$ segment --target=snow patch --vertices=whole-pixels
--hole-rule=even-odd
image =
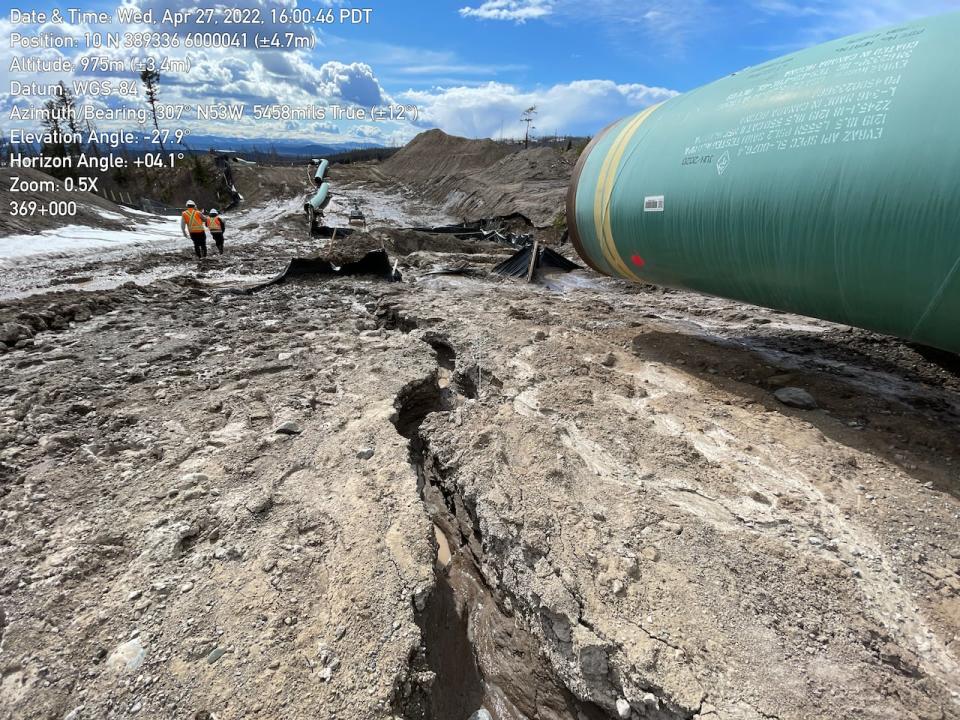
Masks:
[[[79,225],[70,225],[33,234],[12,235],[0,238],[0,261],[40,255],[64,254],[87,250],[175,242],[183,240],[179,225],[179,218],[158,218],[151,221],[136,225],[136,230],[111,230]]]

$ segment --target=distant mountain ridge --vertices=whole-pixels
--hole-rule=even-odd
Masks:
[[[184,138],[185,146],[192,152],[205,152],[211,149],[236,151],[241,154],[245,152],[265,154],[276,152],[277,156],[290,157],[315,156],[328,156],[355,150],[371,149],[385,147],[381,144],[365,142],[317,143],[302,139],[280,138],[245,138],[215,135],[191,134]],[[128,144],[127,149],[133,152],[152,150],[159,150],[159,146],[150,143],[150,135],[136,133],[134,142]],[[183,146],[174,143],[171,138],[165,142],[166,152],[179,152],[183,150]],[[34,152],[39,151],[39,143],[33,143]]]
[[[213,135],[190,134],[184,140],[191,150],[206,150],[211,148],[223,150],[255,150],[262,153],[275,150],[279,155],[290,156],[315,155],[330,155],[355,150],[385,147],[381,144],[365,142],[317,143],[302,139],[275,138],[241,138]]]

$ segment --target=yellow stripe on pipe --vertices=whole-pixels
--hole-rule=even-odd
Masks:
[[[647,108],[636,116],[620,130],[605,157],[599,175],[594,204],[594,218],[596,233],[601,251],[609,267],[611,267],[623,277],[641,279],[623,260],[617,251],[613,237],[609,209],[617,171],[623,156],[630,141],[641,125],[660,104],[656,104]]]
[[[605,229],[605,218],[608,205],[610,179],[612,175],[611,166],[615,151],[624,136],[632,136],[634,128],[638,128],[647,111],[643,111],[625,124],[615,136],[604,157],[599,174],[595,192],[594,211],[595,233],[599,247],[608,267],[616,271],[617,269],[614,258],[610,254],[604,237]]]

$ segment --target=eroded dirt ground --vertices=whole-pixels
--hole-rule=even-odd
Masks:
[[[5,718],[388,718],[463,720],[482,707],[497,719],[939,719],[960,717],[960,398],[956,376],[891,338],[724,301],[628,285],[580,271],[537,286],[480,277],[426,275],[432,265],[465,262],[486,270],[507,251],[446,241],[444,254],[400,246],[401,284],[367,277],[297,279],[247,295],[222,290],[239,277],[273,274],[285,248],[236,250],[237,271],[208,280],[179,254],[154,260],[186,263],[182,276],[88,293],[43,293],[3,303],[1,320],[29,326],[33,337],[0,355],[0,714]],[[820,407],[806,411],[784,406],[772,394],[782,386],[806,389]]]

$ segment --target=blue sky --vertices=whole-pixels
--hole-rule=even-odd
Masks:
[[[960,10],[960,0],[741,0],[733,3],[714,0],[428,0],[421,2],[370,0],[357,6],[373,8],[372,23],[359,26],[317,26],[297,29],[316,37],[316,47],[310,51],[208,50],[171,50],[171,57],[190,57],[191,71],[166,75],[162,84],[164,101],[263,103],[417,106],[418,121],[355,122],[341,121],[258,122],[187,124],[199,131],[246,136],[280,134],[329,141],[365,140],[386,143],[402,143],[426,127],[437,126],[451,133],[473,136],[518,136],[520,110],[535,103],[540,111],[536,124],[540,133],[591,134],[612,120],[742,68],[826,40],[931,15]],[[11,27],[8,10],[24,5],[3,1],[0,25],[0,110],[5,120],[14,99],[6,91],[14,79],[50,82],[71,78],[49,74],[30,78],[8,71],[12,54],[8,39],[10,31],[80,33],[97,28]],[[222,4],[259,9],[349,7],[351,3],[284,0],[234,0]],[[119,0],[143,8],[182,10],[214,3],[166,0]],[[113,12],[119,2],[74,0],[66,5]],[[113,106],[117,99],[88,98],[89,103]],[[42,2],[29,7],[49,11],[55,4]],[[114,50],[112,56],[129,58],[131,54]],[[74,59],[81,51],[61,53]]]

